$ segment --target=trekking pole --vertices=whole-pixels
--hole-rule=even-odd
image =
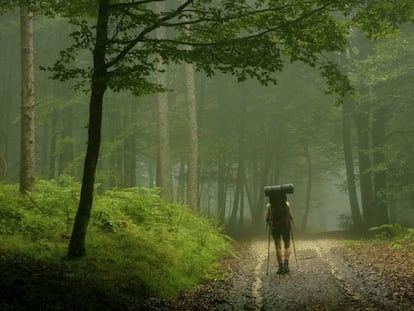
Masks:
[[[267,276],[269,272],[269,268],[270,254],[270,225],[267,225],[268,229],[268,249],[267,264],[267,270],[266,274]]]
[[[296,251],[294,241],[293,231],[292,226],[293,228],[292,223],[293,222],[289,221],[290,225],[291,236],[292,238],[292,243],[294,251],[295,258],[297,269],[298,267],[298,263]]]

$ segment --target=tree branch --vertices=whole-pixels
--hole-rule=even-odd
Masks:
[[[142,0],[140,1],[136,1],[129,3],[120,3],[112,4],[110,5],[110,9],[121,9],[128,8],[132,7],[149,3],[158,2],[163,2],[167,0]]]
[[[124,52],[128,47],[133,46],[121,56],[123,56],[134,47],[136,43],[142,40],[148,42],[167,42],[179,45],[196,46],[202,47],[203,46],[207,47],[208,46],[220,45],[223,46],[228,45],[245,40],[249,40],[261,37],[265,35],[276,31],[288,25],[291,25],[299,22],[319,12],[327,9],[330,4],[328,3],[302,15],[297,18],[286,23],[285,24],[270,28],[258,33],[247,36],[214,42],[193,42],[180,40],[168,39],[146,39],[144,40],[144,36],[149,32],[160,26],[168,27],[189,25],[199,23],[203,21],[216,21],[216,20],[202,19],[195,20],[191,21],[185,21],[180,23],[168,24],[160,22],[153,25],[145,30],[135,39],[129,42],[127,48],[123,50],[120,54]],[[180,13],[177,8],[177,10],[173,12],[174,16],[169,15],[164,17],[163,20],[167,20],[172,18],[176,16]],[[271,11],[268,9],[264,9],[259,11],[261,13]],[[217,22],[228,20],[227,18],[218,19],[217,18]],[[254,15],[255,12],[250,12],[244,16]],[[108,67],[115,63],[115,58],[113,62],[108,63]],[[238,17],[235,16],[231,19],[235,19]],[[186,2],[192,2],[191,0]]]
[[[386,141],[390,139],[392,136],[397,135],[401,135],[414,134],[414,129],[410,129],[408,130],[396,130],[391,132],[387,135],[386,135],[385,139]]]
[[[163,23],[175,17],[181,13],[187,7],[195,0],[187,0],[180,6],[174,11],[160,19],[160,20],[145,29],[133,40],[111,61],[107,63],[106,68],[107,69],[119,62],[130,50],[134,48],[137,43],[143,39],[145,35],[159,27]]]

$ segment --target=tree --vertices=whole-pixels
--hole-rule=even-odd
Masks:
[[[245,151],[246,147],[245,140],[246,114],[247,106],[246,99],[242,97],[241,102],[241,113],[239,122],[238,137],[238,150],[237,169],[233,205],[229,222],[229,227],[231,231],[235,232],[237,223],[237,214],[240,208],[240,221],[242,221],[243,209],[243,205],[241,204],[243,195],[243,191],[245,175],[245,169],[244,165],[245,159]],[[242,93],[245,95],[245,92]]]
[[[19,21],[18,17],[14,16],[2,17],[2,34],[0,37],[0,43],[2,51],[0,59],[2,87],[0,89],[0,107],[1,111],[0,116],[0,175],[4,180],[8,180],[14,176],[19,176],[18,167],[15,173],[15,166],[13,162],[20,159],[16,159],[16,154],[19,154],[20,148],[20,144],[16,144],[20,139],[20,129],[17,125],[13,126],[15,124],[14,120],[20,118],[21,110],[15,108],[21,105],[21,98],[17,96],[21,90],[21,80],[20,73],[15,69],[20,67],[20,59],[15,55],[19,55],[21,43],[20,42],[19,32],[12,27],[7,27],[7,24],[18,25]],[[19,114],[16,113],[18,110]]]
[[[283,69],[283,56],[293,61],[300,61],[315,67],[319,67],[328,78],[333,89],[339,90],[337,82],[342,83],[344,79],[333,79],[339,77],[339,73],[331,63],[320,60],[318,56],[323,52],[341,49],[346,44],[347,26],[336,21],[331,13],[333,9],[348,14],[354,2],[322,1],[314,1],[308,2],[296,1],[283,5],[273,1],[256,1],[254,6],[249,2],[229,0],[221,1],[219,5],[212,5],[213,1],[188,0],[165,12],[157,13],[150,9],[146,4],[157,1],[113,2],[106,0],[100,0],[97,7],[96,24],[92,25],[82,17],[74,18],[73,7],[79,3],[59,3],[59,12],[70,12],[73,21],[81,28],[72,34],[75,40],[74,45],[61,53],[61,58],[50,68],[54,73],[54,78],[64,80],[70,78],[80,77],[90,81],[90,103],[88,133],[88,145],[85,160],[80,201],[68,252],[68,257],[79,257],[85,255],[85,238],[93,200],[93,190],[101,136],[101,120],[104,94],[108,87],[116,91],[123,89],[130,90],[136,95],[158,91],[162,88],[149,79],[159,60],[178,62],[195,63],[196,69],[205,70],[210,76],[217,70],[233,74],[240,80],[254,78],[265,84],[276,81],[274,73]],[[90,47],[93,52],[93,63],[90,68],[70,67],[79,50]],[[173,28],[177,36],[171,39],[159,40],[152,34],[160,27]],[[91,4],[81,3],[91,13]],[[185,32],[187,25],[191,25],[191,35]],[[84,80],[78,86],[86,85]],[[342,84],[342,90],[346,85]]]
[[[186,89],[187,111],[189,140],[188,145],[187,175],[187,204],[194,209],[199,208],[199,146],[197,110],[196,86],[194,65],[191,63],[185,63]],[[191,37],[191,26],[187,25],[184,29],[185,36]],[[187,16],[183,17],[184,24],[189,21]],[[186,50],[191,50],[191,47],[186,47]],[[181,2],[185,4],[185,0]]]
[[[351,130],[352,110],[352,102],[348,99],[346,97],[342,106],[342,136],[344,156],[346,171],[346,179],[352,218],[354,227],[357,230],[361,230],[363,226],[361,215],[359,207],[356,189],[355,177],[354,170],[354,162],[352,150]]]
[[[304,143],[304,151],[307,167],[307,173],[306,192],[305,209],[303,219],[302,217],[302,222],[301,231],[306,232],[308,218],[310,210],[311,197],[312,193],[312,185],[313,177],[312,164],[312,160],[310,154],[308,141],[306,140]]]
[[[32,20],[33,14],[26,5],[22,4],[20,9],[21,19],[20,23],[21,27],[21,85],[22,89],[21,98],[22,105],[21,112],[21,137],[20,160],[20,193],[33,192],[35,185],[35,126],[34,122],[35,116],[34,93],[35,88],[34,84],[33,43],[33,27]]]
[[[167,201],[173,201],[173,187],[171,167],[170,146],[170,137],[169,130],[170,132],[169,119],[169,106],[168,93],[164,92],[160,92],[158,95],[158,121],[159,143],[159,185],[161,190],[160,194],[163,199]],[[158,64],[157,83],[160,85],[167,86],[168,70],[167,66],[161,62]],[[157,28],[156,35],[159,40],[165,40],[167,35],[166,34],[166,28]],[[164,2],[156,2],[156,12],[160,14],[166,11],[166,7]]]
[[[401,111],[409,112],[406,106],[403,84],[409,83],[408,64],[411,60],[413,51],[410,43],[412,35],[409,31],[404,31],[407,27],[401,27],[402,35],[390,35],[379,42],[369,41],[358,33],[353,33],[353,39],[355,43],[352,48],[356,52],[350,53],[349,64],[353,70],[352,80],[358,91],[353,97],[348,98],[354,114],[357,131],[359,155],[359,169],[362,207],[365,224],[369,227],[389,223],[389,214],[395,204],[389,204],[397,191],[400,178],[395,179],[389,183],[390,173],[394,171],[393,166],[400,161],[396,159],[395,153],[390,150],[404,150],[400,146],[396,146],[389,138],[396,131],[395,126],[400,127],[400,122],[394,123],[394,119],[399,119]],[[392,164],[390,158],[394,158]]]
[[[194,66],[191,64],[186,64],[186,75],[187,97],[187,105],[188,123],[189,137],[188,168],[187,179],[188,177],[187,186],[187,204],[191,207],[196,209],[199,205],[199,193],[198,189],[199,185],[199,151],[198,132],[197,109],[197,103],[195,85],[195,77]]]
[[[95,48],[93,52],[93,63],[94,67],[92,75],[90,105],[88,131],[88,145],[85,159],[80,201],[73,228],[67,256],[70,258],[77,257],[85,256],[85,238],[92,206],[96,168],[98,159],[101,136],[101,129],[102,113],[103,97],[108,85],[108,72],[106,66],[106,53],[108,41],[109,2],[109,0],[102,0],[99,5],[99,10],[97,18],[96,37]]]

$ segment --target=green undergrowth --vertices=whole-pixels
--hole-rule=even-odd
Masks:
[[[372,227],[368,230],[368,234],[369,238],[360,240],[352,240],[348,241],[349,246],[350,245],[379,244],[388,244],[392,248],[399,249],[397,248],[407,247],[407,246],[414,249],[414,228],[406,228],[399,224],[383,224],[383,225]]]
[[[127,296],[135,298],[150,296],[167,297],[207,280],[223,277],[217,263],[221,256],[231,254],[230,248],[232,241],[221,233],[221,229],[212,221],[191,212],[184,206],[168,204],[161,200],[156,190],[134,188],[108,191],[101,195],[95,195],[93,208],[88,229],[86,245],[87,256],[78,260],[64,260],[77,207],[80,186],[67,176],[63,176],[53,181],[38,181],[36,191],[26,195],[19,195],[17,185],[0,184],[0,254],[2,260],[17,258],[21,258],[23,263],[29,261],[36,266],[47,264],[51,267],[59,266],[60,278],[65,279],[65,284],[71,284],[71,280],[77,284],[87,283],[89,288],[102,290],[114,296]],[[10,282],[17,281],[10,276]]]

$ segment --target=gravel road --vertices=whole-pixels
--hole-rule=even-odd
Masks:
[[[271,242],[269,268],[267,272],[268,240],[254,240],[242,246],[239,259],[229,261],[227,269],[232,272],[226,280],[213,282],[199,287],[190,292],[179,295],[176,299],[166,302],[153,300],[144,307],[149,310],[255,310],[389,310],[414,310],[413,301],[402,300],[394,295],[394,290],[383,276],[368,269],[354,258],[347,256],[347,252],[343,241],[337,240],[319,239],[321,240],[301,240],[295,241],[297,262],[292,248],[289,274],[277,275],[277,265],[274,247]]]
[[[274,267],[267,277],[264,269],[260,269],[258,276],[263,281],[256,305],[258,310],[407,310],[409,305],[399,305],[391,299],[392,295],[385,281],[379,276],[371,273],[353,261],[346,260],[340,242],[332,240],[314,240],[312,241],[298,241],[296,246],[297,250],[298,266],[291,261],[291,274],[279,276],[275,272],[275,262],[270,265]],[[253,243],[259,252],[263,252],[266,246],[263,242]]]

